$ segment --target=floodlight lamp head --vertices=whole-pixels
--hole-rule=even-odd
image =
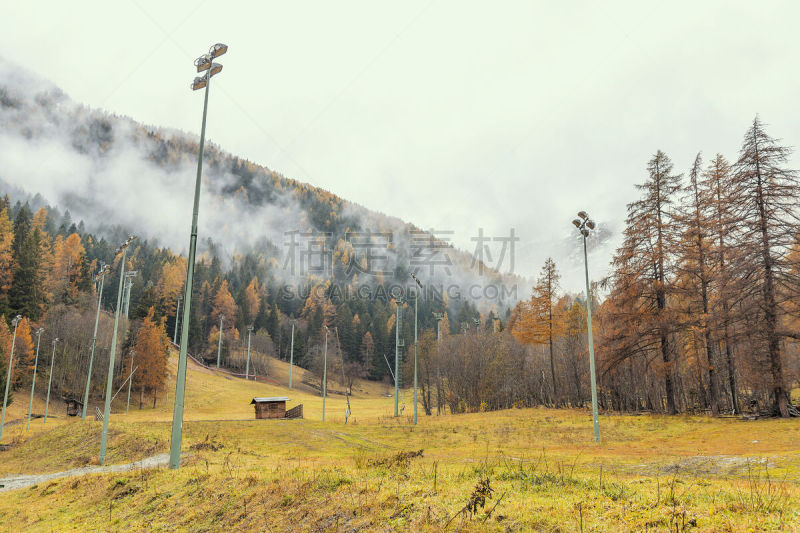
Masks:
[[[21,315],[17,315],[12,321],[12,325],[13,325],[16,327],[19,322],[21,321],[22,317]]]
[[[54,341],[52,341],[54,345],[60,340],[60,339],[56,337],[56,338],[52,340]]]
[[[579,229],[580,229],[581,225],[581,221],[578,219],[574,219],[572,222],[575,227]]]
[[[588,218],[588,214],[584,211],[579,211],[578,214],[578,216],[585,220],[586,219]]]
[[[194,78],[194,80],[191,85],[192,90],[197,90],[206,87],[207,83],[207,77],[205,76],[199,76]]]
[[[594,230],[595,228],[595,222],[590,219],[586,221],[586,224],[589,229]]]
[[[212,58],[210,54],[204,54],[196,59],[194,62],[198,73],[207,70],[211,67],[212,63]]]
[[[45,328],[41,327],[36,331],[37,336],[39,336],[43,333],[44,329]]]
[[[589,236],[589,230],[584,228],[581,232],[585,238]]]
[[[211,59],[218,57],[226,53],[228,48],[227,44],[220,43],[216,43],[210,47],[208,55],[212,58]]]
[[[209,76],[213,76],[217,74],[221,71],[223,67],[221,64],[217,63],[213,63],[210,68],[209,75]]]

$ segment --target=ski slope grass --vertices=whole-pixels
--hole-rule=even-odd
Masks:
[[[800,531],[800,420],[743,420],[680,416],[602,416],[602,443],[593,443],[589,412],[576,410],[526,409],[427,418],[420,409],[419,425],[411,425],[409,393],[404,391],[405,416],[393,418],[393,400],[386,385],[358,384],[351,401],[353,417],[344,425],[344,397],[334,394],[328,397],[326,423],[321,421],[321,397],[295,374],[295,390],[282,387],[284,367],[276,362],[271,383],[253,383],[189,364],[182,469],[148,469],[122,475],[102,474],[56,480],[0,495],[0,527],[11,531],[132,530],[157,531],[647,531]],[[100,422],[60,417],[45,424],[35,419],[27,433],[19,423],[3,441],[12,445],[0,454],[0,475],[54,472],[94,462],[99,448]],[[132,409],[127,417],[118,398],[112,418],[107,463],[122,463],[168,451],[172,401],[160,401],[156,409]],[[253,420],[252,396],[289,395],[289,406],[304,403],[305,420]],[[18,396],[12,420],[20,416]]]

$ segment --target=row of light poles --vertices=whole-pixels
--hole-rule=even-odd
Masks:
[[[22,315],[18,315],[11,321],[14,327],[14,331],[12,339],[12,348],[9,360],[9,366],[7,372],[6,386],[4,396],[2,414],[0,417],[0,441],[2,440],[5,418],[5,414],[10,387],[10,381],[13,370],[13,360],[17,330],[18,326],[22,319]],[[38,365],[39,351],[42,333],[44,332],[44,328],[39,328],[36,332],[37,340],[35,355],[35,359],[27,419],[26,432],[30,427],[30,423],[32,416],[32,408]],[[50,394],[52,382],[56,344],[60,339],[56,338],[52,340],[53,348],[53,354],[51,359],[47,395],[44,418],[46,424],[48,415]]]
[[[227,45],[219,43],[212,46],[209,51],[194,62],[197,72],[205,74],[195,77],[191,85],[192,90],[205,89],[201,131],[198,154],[198,165],[195,186],[187,273],[183,296],[179,297],[176,312],[176,321],[173,342],[177,341],[178,323],[181,329],[170,451],[170,468],[179,468],[185,391],[188,339],[198,224],[199,200],[209,91],[211,78],[222,70],[222,65],[213,60],[227,52]],[[107,442],[108,423],[110,416],[111,394],[120,310],[123,304],[127,316],[132,279],[124,288],[123,283],[135,272],[124,275],[127,248],[135,237],[131,236],[116,252],[122,254],[119,286],[107,381],[100,454],[100,465],[104,464]],[[581,211],[573,222],[583,236],[587,299],[587,322],[589,341],[593,420],[595,441],[599,441],[599,432],[594,353],[591,319],[591,297],[588,274],[588,262],[586,248],[586,238],[595,225],[585,212]],[[99,283],[97,313],[90,357],[82,414],[85,420],[91,379],[104,277],[109,271],[109,266],[103,266],[94,280]],[[395,373],[395,416],[399,416],[399,357],[401,342],[399,332],[401,325],[400,305],[403,300],[397,297]],[[418,311],[419,290],[415,293],[414,353],[414,423],[417,424],[417,377]],[[21,316],[13,319],[14,333],[5,390],[0,430],[1,440],[9,389],[14,347],[17,329]],[[325,415],[328,329],[326,326],[323,380],[323,422]],[[36,359],[28,419],[29,424],[39,347],[40,337],[43,330],[38,329]],[[217,367],[220,363],[224,316],[220,315]],[[292,388],[294,321],[292,325],[289,388]],[[250,347],[250,336],[253,329],[251,325],[248,329],[248,352],[246,378],[249,379]],[[433,314],[437,324],[437,351],[440,338],[440,323],[444,314]],[[441,410],[440,391],[437,390],[437,414]],[[419,289],[423,287],[419,279],[411,274]],[[181,302],[184,302],[182,320],[179,321]],[[53,342],[53,359],[55,354],[56,338]],[[437,389],[440,376],[437,366]],[[128,293],[123,302],[124,289]]]

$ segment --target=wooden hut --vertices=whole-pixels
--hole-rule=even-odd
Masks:
[[[256,419],[281,418],[286,418],[286,403],[290,399],[287,397],[256,397],[251,401],[251,405],[254,405]]]
[[[83,403],[77,399],[71,398],[64,398],[66,405],[66,414],[69,416],[78,416],[82,411]]]

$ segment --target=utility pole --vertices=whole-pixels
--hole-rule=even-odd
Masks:
[[[173,344],[177,346],[177,340],[178,326],[180,313],[180,309],[183,296],[179,294],[177,301],[176,313],[175,318],[175,323],[173,339]]]
[[[328,340],[328,328],[329,327],[325,326],[325,334],[324,357],[323,382],[323,393],[322,416],[322,421],[325,422],[325,407],[327,391],[327,362]]]
[[[44,419],[43,423],[47,422],[49,406],[49,401],[52,382],[54,363],[54,358],[56,350],[56,345],[59,340],[60,339],[56,338],[52,341],[53,347],[49,376],[47,396],[46,397],[46,405]]]
[[[250,358],[251,358],[251,335],[253,330],[253,326],[251,325],[247,327],[248,337],[247,359],[246,366],[246,380],[249,380]]]
[[[216,364],[216,368],[220,368],[221,348],[223,336],[223,322],[225,317],[221,313],[220,318],[219,336],[218,341],[218,351]]]
[[[292,323],[290,347],[290,358],[289,381],[289,386],[288,384],[289,389],[292,389],[292,384],[293,362],[293,348],[294,344],[295,320],[293,320]]]
[[[130,398],[131,394],[132,378],[134,367],[133,369],[134,362],[135,350],[131,350],[131,356],[130,371],[128,381],[127,401],[126,406],[126,416],[129,412]]]
[[[104,466],[107,444],[108,427],[110,416],[114,368],[119,320],[121,312],[122,298],[127,247],[131,244],[136,237],[131,235],[120,247],[117,253],[121,252],[120,273],[120,279],[112,340],[107,378],[104,413],[102,427],[100,451],[99,456],[99,464]]]
[[[86,418],[88,402],[93,366],[93,361],[95,353],[97,335],[101,305],[104,277],[111,270],[109,265],[103,264],[100,269],[99,273],[94,278],[96,284],[99,280],[98,298],[95,322],[90,354],[87,378],[82,409],[82,421]]]
[[[588,271],[588,260],[586,243],[586,239],[590,233],[590,230],[594,230],[595,224],[589,217],[585,211],[581,211],[577,214],[581,219],[574,219],[573,223],[582,235],[584,255],[586,292],[587,302],[587,318],[588,338],[590,361],[590,372],[592,403],[592,409],[594,436],[595,442],[599,442],[600,438],[597,395],[595,362],[591,310],[591,295]]]
[[[12,321],[12,325],[14,326],[14,331],[12,339],[12,344],[8,367],[6,385],[3,403],[2,414],[0,417],[0,442],[2,439],[4,425],[8,396],[10,388],[10,382],[13,366],[13,360],[16,336],[19,322],[23,319],[21,315],[17,315]]]
[[[34,371],[32,381],[27,423],[26,428],[26,432],[29,428],[31,419],[32,409],[32,405],[34,394],[35,384],[38,365],[39,346],[40,346],[41,335],[45,328],[39,328],[36,333],[37,337]]]
[[[192,83],[192,90],[197,90],[205,87],[205,92],[201,131],[198,154],[198,164],[195,185],[189,249],[187,261],[187,273],[184,289],[184,307],[181,325],[181,337],[176,378],[176,390],[174,401],[173,416],[170,447],[170,469],[177,469],[180,465],[180,453],[182,438],[182,428],[184,407],[189,327],[191,308],[192,289],[196,252],[196,246],[198,230],[198,215],[206,123],[210,82],[211,77],[222,70],[222,65],[212,61],[227,52],[228,46],[218,42],[210,48],[209,53],[202,56],[194,62],[198,72],[207,72],[204,76],[197,76]]]
[[[438,313],[434,312],[433,315],[436,321],[437,329],[437,334],[436,338],[437,342],[437,355],[436,353],[437,362],[437,417],[441,412],[441,387],[440,364],[439,358],[440,356],[439,348],[441,336],[440,331],[440,323],[444,316],[444,313]]]

